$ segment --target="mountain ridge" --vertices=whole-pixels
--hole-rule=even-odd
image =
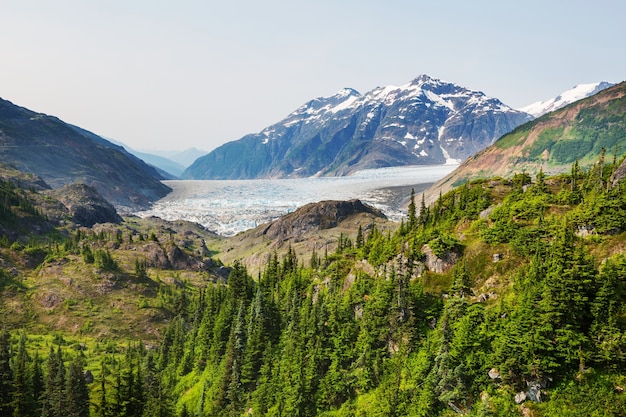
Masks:
[[[128,211],[147,207],[153,202],[167,194],[171,189],[160,182],[164,178],[156,170],[118,146],[95,134],[84,129],[64,122],[58,118],[41,113],[37,113],[0,98],[0,155],[5,163],[12,166],[18,170],[36,175],[53,188],[59,188],[70,183],[83,183],[93,187],[119,210]]]
[[[594,95],[572,103],[518,127],[502,137],[492,145],[470,157],[451,173],[436,183],[424,193],[431,202],[440,191],[445,193],[453,187],[474,179],[498,176],[509,177],[516,173],[524,172],[536,176],[540,169],[549,174],[555,174],[567,171],[576,160],[582,169],[596,163],[601,152],[618,152],[626,147],[626,138],[621,136],[626,128],[625,116],[626,112],[626,82],[621,82]]]
[[[444,164],[451,159],[463,159],[490,144],[503,134],[533,117],[528,114],[510,108],[497,99],[488,97],[482,92],[472,90],[425,75],[420,76],[403,86],[378,87],[364,94],[347,87],[333,95],[308,101],[282,120],[255,134],[249,134],[236,141],[228,142],[195,161],[181,176],[185,179],[224,179],[269,178],[346,175],[359,170],[392,166]]]
[[[545,114],[559,109],[574,102],[595,94],[616,84],[611,83],[604,81],[586,84],[579,84],[567,90],[552,98],[545,100],[536,102],[517,109],[519,110],[531,114],[536,117],[540,117]]]

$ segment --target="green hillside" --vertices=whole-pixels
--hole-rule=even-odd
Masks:
[[[54,231],[12,241],[5,237],[0,250],[0,283],[3,332],[0,337],[0,415],[33,416],[91,415],[96,416],[397,416],[624,416],[626,399],[626,186],[616,171],[617,161],[600,161],[587,171],[573,163],[568,173],[546,178],[541,171],[533,183],[527,173],[517,173],[511,180],[495,179],[470,182],[442,196],[429,208],[413,200],[406,220],[393,231],[383,232],[374,225],[337,236],[337,244],[330,251],[299,256],[293,251],[270,257],[260,274],[251,277],[242,262],[235,261],[226,282],[219,279],[216,270],[195,271],[174,259],[194,259],[200,248],[200,232],[161,222],[146,223],[132,218],[121,224],[74,230],[55,227]],[[11,196],[29,194],[6,186],[3,224],[11,223],[11,214],[42,216]],[[36,303],[45,292],[62,295],[60,301],[43,297],[51,304]],[[79,378],[86,370],[94,378]],[[104,282],[108,292],[97,294]]]
[[[604,154],[612,157],[623,154],[626,149],[626,81],[614,86],[522,125],[502,137],[489,147],[468,158],[458,168],[443,179],[437,182],[429,194],[429,200],[433,199],[439,191],[445,192],[469,180],[498,176],[510,178],[514,173],[524,171],[534,176],[540,169],[549,174],[557,174],[567,171],[576,160],[582,168],[589,168]]]

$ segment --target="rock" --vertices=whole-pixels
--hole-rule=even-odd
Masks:
[[[493,211],[495,207],[496,206],[491,206],[479,213],[479,218],[484,220],[488,218]]]
[[[622,180],[626,177],[626,158],[619,166],[612,175],[610,179],[610,181],[613,187],[614,187]]]
[[[93,383],[95,379],[91,371],[90,370],[86,370],[83,375],[83,377],[86,383],[89,384]]]
[[[492,255],[492,260],[494,263],[498,262],[502,259],[502,255],[498,253]]]
[[[588,237],[593,234],[595,234],[595,228],[587,225],[582,225],[577,227],[576,236],[584,238]]]
[[[151,242],[144,248],[144,253],[148,262],[149,266],[154,267],[161,269],[171,269],[171,265],[167,256],[167,255],[159,244],[155,242]]]
[[[525,402],[527,397],[525,391],[524,393],[523,391],[516,394],[514,399],[516,404],[520,404],[524,402],[524,400]]]
[[[498,370],[495,368],[491,368],[489,372],[488,373],[488,377],[489,375],[490,379],[500,379],[501,377]]]
[[[527,383],[528,387],[527,391],[526,392],[526,396],[528,400],[539,403],[540,401],[541,403],[541,389],[543,388],[543,384],[541,382],[537,381],[532,381]]]
[[[459,256],[454,252],[449,252],[445,255],[443,259],[437,257],[427,243],[422,246],[421,250],[425,257],[425,264],[428,269],[433,272],[439,273],[443,273],[450,269],[455,263]]]
[[[345,201],[324,201],[316,203],[310,203],[270,223],[265,227],[260,229],[259,235],[263,235],[272,240],[284,240],[300,236],[305,233],[311,231],[330,229],[337,226],[340,222],[353,215],[360,213],[367,213],[377,217],[386,219],[386,216],[379,210],[373,207],[363,203],[359,199]]]
[[[66,207],[74,222],[85,227],[91,227],[98,223],[119,223],[123,220],[118,214],[114,206],[102,197],[95,188],[82,184],[69,184],[58,189],[47,192],[52,196],[57,199]]]

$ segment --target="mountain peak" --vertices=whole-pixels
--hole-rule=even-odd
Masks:
[[[281,178],[315,176],[343,176],[362,169],[409,165],[429,165],[444,164],[452,159],[461,160],[491,144],[502,135],[530,119],[530,115],[515,110],[484,94],[422,74],[409,83],[399,86],[382,86],[362,94],[351,88],[345,88],[331,96],[313,99],[301,106],[281,121],[266,128],[262,131],[225,144],[199,159],[183,173],[182,178],[202,179]]]
[[[361,96],[361,93],[356,90],[352,88],[346,87],[344,87],[332,96],[331,97],[341,98],[345,97],[354,96]]]
[[[421,74],[410,83],[409,85],[413,85],[434,84],[441,84],[445,83],[445,82],[439,79],[429,76],[431,75],[425,74]]]
[[[557,96],[543,101],[539,101],[518,109],[519,110],[530,114],[536,117],[539,117],[545,114],[559,109],[574,102],[593,95],[615,84],[604,81],[599,82],[584,84],[578,84],[570,89],[563,92]]]

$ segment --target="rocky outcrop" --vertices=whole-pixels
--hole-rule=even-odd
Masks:
[[[625,178],[626,178],[626,160],[625,158],[612,175],[610,179],[610,181],[613,187],[614,187],[621,181]]]
[[[98,223],[120,223],[122,219],[117,212],[114,206],[102,197],[95,188],[87,186],[83,184],[70,184],[49,192],[49,194],[61,202],[67,209],[73,222],[81,226],[90,227]]]
[[[421,250],[425,257],[424,263],[429,271],[439,273],[443,273],[447,271],[452,268],[458,259],[459,255],[453,251],[447,252],[443,258],[439,258],[433,251],[428,244],[423,245]]]
[[[386,216],[379,210],[373,207],[363,203],[359,199],[345,201],[333,201],[331,200],[308,204],[298,209],[294,212],[286,215],[277,220],[270,223],[258,231],[258,235],[263,235],[272,240],[283,240],[300,236],[308,232],[312,231],[329,229],[335,227],[342,221],[353,215],[360,213],[366,213],[376,217],[386,219]]]

